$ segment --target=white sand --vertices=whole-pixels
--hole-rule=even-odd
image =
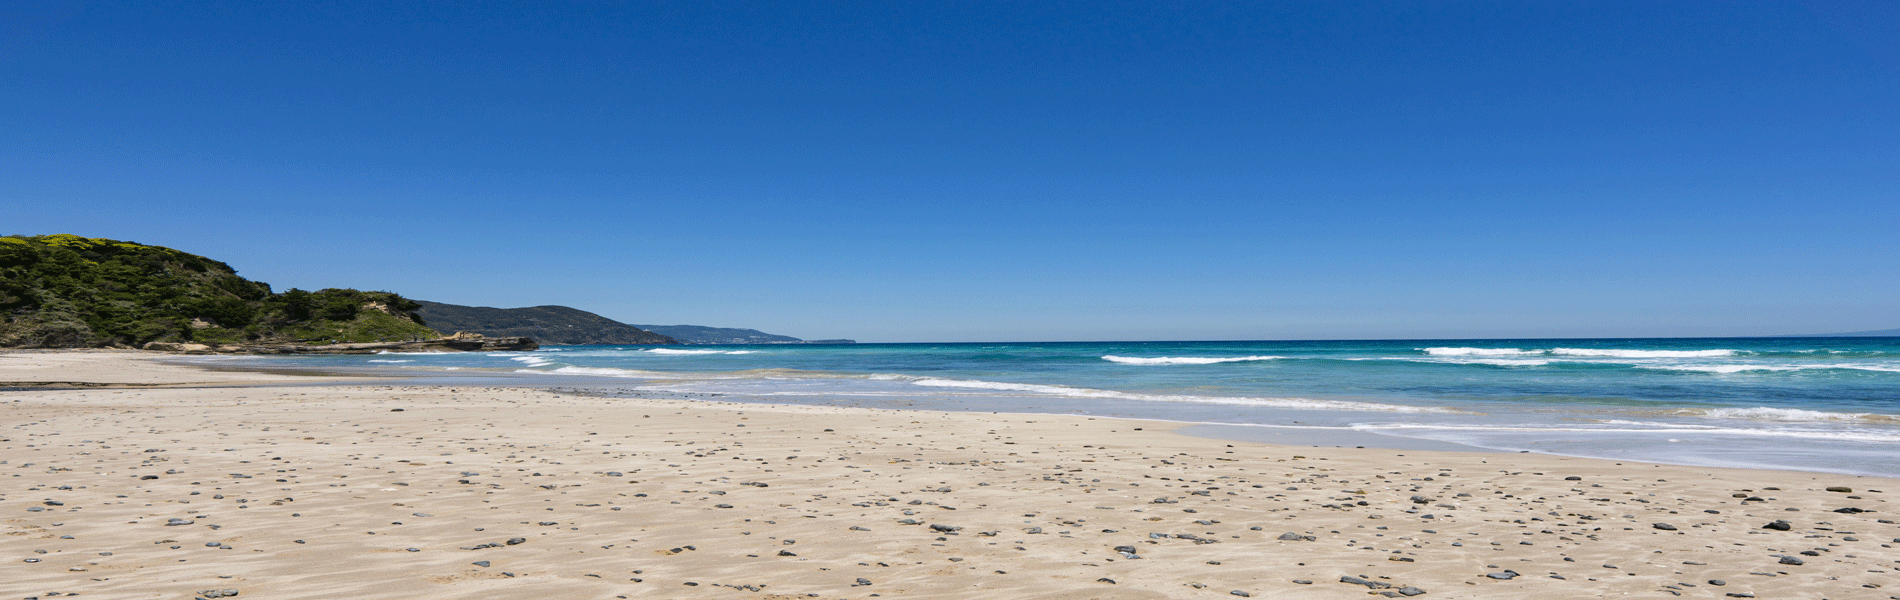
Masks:
[[[1763,597],[1887,598],[1900,592],[1891,498],[1900,483],[1891,479],[1791,472],[1667,466],[1533,455],[1271,446],[1176,436],[1173,424],[1060,416],[1002,415],[584,397],[531,389],[265,385],[308,378],[206,372],[154,362],[140,353],[0,354],[0,381],[215,382],[221,387],[33,389],[0,393],[0,598],[189,598],[200,590],[236,589],[245,598],[1107,598],[1348,598],[1414,586],[1431,598]],[[1363,576],[1389,590],[1339,582],[1342,575]],[[1789,532],[1761,529],[1776,518],[1792,522]],[[1795,555],[1803,565],[1778,565],[1779,555]],[[1133,546],[1139,560],[1113,550]]]

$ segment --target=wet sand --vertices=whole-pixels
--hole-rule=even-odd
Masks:
[[[0,394],[0,598],[193,598],[235,589],[240,597],[321,598],[1333,598],[1414,594],[1421,598],[1636,597],[1887,598],[1900,593],[1892,479],[1814,473],[1686,467],[1523,454],[1268,445],[1177,435],[1179,424],[1069,416],[954,413],[587,396],[541,389],[371,385],[353,381],[313,387],[311,377],[207,371],[157,362],[143,353],[0,353],[0,381],[163,384],[159,387],[40,388]]]

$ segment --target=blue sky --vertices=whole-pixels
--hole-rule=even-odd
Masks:
[[[164,245],[217,258],[279,288],[355,287],[484,306],[570,305],[628,322],[751,327],[806,338],[936,341],[1763,335],[1900,327],[1900,4],[1874,2],[1443,2],[203,3],[10,3],[0,15],[0,233],[72,233]]]

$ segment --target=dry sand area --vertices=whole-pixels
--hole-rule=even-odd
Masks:
[[[1896,480],[1810,473],[1682,467],[1532,455],[1273,446],[1183,437],[1166,423],[1065,416],[950,413],[728,403],[680,398],[612,399],[525,388],[274,385],[291,378],[206,373],[126,353],[0,354],[0,381],[109,381],[120,372],[181,387],[13,388],[0,394],[0,598],[732,598],[1355,598],[1373,596],[1440,598],[1890,598],[1900,593]]]

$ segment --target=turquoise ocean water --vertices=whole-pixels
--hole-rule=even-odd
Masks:
[[[567,346],[522,353],[385,354],[369,356],[208,358],[267,366],[374,371],[483,383],[559,384],[630,394],[718,394],[717,400],[828,404],[893,408],[1075,414],[1305,429],[1304,434],[1357,433],[1441,441],[1493,449],[1699,465],[1757,467],[1900,476],[1900,338],[1598,339],[792,345],[712,346]]]

